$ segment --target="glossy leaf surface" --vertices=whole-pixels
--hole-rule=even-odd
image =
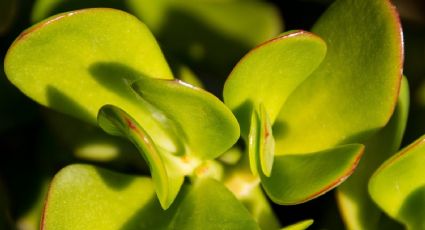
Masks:
[[[227,74],[234,63],[252,47],[276,35],[283,30],[282,20],[276,8],[267,2],[259,1],[227,1],[205,0],[201,1],[195,0],[112,0],[64,0],[60,1],[52,0],[36,0],[32,13],[32,21],[37,22],[54,14],[77,9],[97,7],[109,7],[124,10],[133,14],[146,23],[160,41],[167,53],[172,54],[182,61],[190,63],[197,68],[202,67],[221,74]]]
[[[416,141],[405,148],[383,163],[373,175],[370,180],[369,185],[369,193],[378,206],[390,216],[404,224],[410,229],[422,229],[425,225],[423,216],[425,215],[425,179],[423,176],[425,172],[424,163],[425,165],[425,136],[422,136]]]
[[[257,175],[259,170],[265,175],[270,176],[272,169],[274,159],[275,143],[273,136],[271,122],[268,116],[267,112],[262,104],[260,104],[258,109],[254,110],[251,115],[251,123],[250,132],[248,138],[249,143],[248,146],[248,151],[250,162],[250,168],[254,175]],[[257,170],[258,165],[261,166]]]
[[[308,153],[330,148],[336,145],[363,141],[387,123],[390,118],[396,103],[402,71],[403,53],[402,34],[398,16],[393,6],[387,0],[336,0],[313,27],[312,32],[324,39],[328,47],[326,56],[321,64],[306,81],[291,94],[281,111],[278,119],[275,123],[275,133],[277,154],[291,153],[295,154]]]
[[[110,134],[126,137],[136,146],[148,164],[151,172],[152,178],[155,184],[155,189],[162,207],[166,209],[171,205],[178,193],[183,182],[184,175],[180,168],[176,166],[174,161],[178,161],[178,158],[174,158],[170,153],[162,152],[156,147],[155,143],[142,127],[130,116],[124,111],[114,106],[108,105],[101,108],[98,117],[98,122],[100,127]]]
[[[348,229],[383,229],[378,225],[381,217],[381,212],[371,199],[368,193],[367,185],[370,177],[374,171],[378,168],[380,164],[399,149],[406,125],[409,106],[409,92],[407,79],[403,78],[401,89],[396,109],[389,122],[385,127],[365,143],[365,152],[355,172],[342,185],[337,188],[337,198],[343,219]]]
[[[97,113],[101,106],[108,104],[117,104],[134,117],[158,142],[162,141],[161,146],[171,150],[176,148],[169,138],[163,138],[169,135],[158,126],[153,112],[132,91],[129,84],[142,76],[172,79],[171,73],[157,43],[146,26],[139,21],[133,16],[121,11],[110,9],[88,9],[79,11],[64,13],[45,20],[24,31],[15,41],[8,52],[5,61],[5,71],[10,81],[14,84],[25,94],[41,104],[91,123],[96,124]]]
[[[246,138],[249,128],[249,118],[252,110],[257,107],[262,103],[267,111],[273,123],[286,100],[296,87],[310,75],[323,59],[326,53],[326,45],[324,41],[318,37],[310,33],[302,31],[290,31],[260,45],[247,54],[235,67],[226,82],[224,89],[224,101],[233,111],[240,122],[242,133]]]
[[[50,186],[41,225],[41,229],[112,229],[132,229],[130,228],[123,228],[127,222],[135,218],[140,221],[144,220],[135,214],[150,203],[154,197],[153,185],[149,178],[120,174],[108,170],[87,165],[71,165],[61,170],[54,178]]]
[[[295,204],[305,202],[321,195],[342,183],[346,178],[352,174],[357,165],[364,150],[363,145],[357,144],[350,144],[319,152],[308,154],[304,154],[284,155],[275,157],[272,173],[270,177],[261,174],[261,183],[266,192],[275,203],[282,204]]]
[[[236,119],[230,110],[217,98],[211,94],[205,91],[178,80],[166,80],[147,78],[141,78],[132,85],[135,91],[145,100],[161,111],[176,124],[177,128],[182,134],[178,137],[185,140],[190,152],[188,154],[204,159],[212,159],[223,153],[233,145],[239,137],[239,126]]]
[[[176,202],[166,211],[162,210],[154,195],[154,187],[149,178],[118,173],[88,165],[71,165],[60,171],[53,180],[47,200],[42,229],[120,229],[124,230],[137,229],[241,229],[258,229],[257,225],[243,206],[233,195],[218,182],[211,179],[200,180],[191,185],[185,185]]]

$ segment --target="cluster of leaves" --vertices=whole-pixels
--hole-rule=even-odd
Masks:
[[[186,1],[182,0],[140,1],[105,1],[106,6],[128,10],[132,14],[109,8],[94,8],[58,13],[69,9],[99,6],[98,1],[64,2],[40,0],[35,3],[32,19],[36,24],[21,33],[8,50],[4,65],[6,76],[24,94],[40,104],[89,124],[80,124],[70,120],[71,127],[56,132],[85,141],[76,144],[76,155],[92,164],[71,164],[60,170],[51,181],[43,205],[40,223],[42,229],[275,229],[282,228],[267,199],[281,205],[294,205],[311,200],[335,188],[340,211],[348,229],[381,229],[388,224],[397,227],[386,215],[411,229],[422,229],[425,178],[421,177],[425,140],[424,136],[390,158],[400,147],[408,116],[409,94],[407,79],[403,76],[403,42],[401,26],[396,9],[387,0],[336,0],[315,23],[311,31],[293,30],[280,34],[281,20],[272,5],[261,1]],[[186,64],[199,72],[206,71],[220,76],[229,73],[223,89],[223,102],[205,90]],[[99,163],[107,165],[125,145],[120,153],[127,163],[143,159],[144,164],[131,173],[99,167]],[[312,220],[306,220],[283,229],[304,229],[312,225]],[[67,118],[53,116],[51,125],[63,127]],[[170,63],[166,59],[154,37],[160,41]],[[84,127],[99,126],[104,132],[95,129],[87,132]],[[231,70],[237,59],[255,45]],[[143,169],[149,169],[150,177],[142,175]],[[183,33],[186,27],[193,28],[193,33]],[[243,144],[235,144],[241,136]],[[127,146],[130,141],[136,149]]]

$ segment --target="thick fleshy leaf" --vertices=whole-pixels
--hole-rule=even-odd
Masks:
[[[283,30],[282,20],[276,8],[269,3],[262,1],[227,1],[205,0],[201,1],[195,0],[112,0],[36,0],[34,6],[32,14],[32,20],[37,22],[53,14],[71,10],[96,7],[108,7],[120,9],[130,12],[143,21],[155,34],[168,54],[172,53],[182,61],[195,64],[191,67],[202,67],[220,74],[227,74],[234,63],[252,47],[275,36]]]
[[[280,149],[278,154],[292,153],[297,154],[313,152],[329,148],[339,144],[362,142],[386,124],[390,118],[396,103],[402,73],[403,53],[402,33],[398,16],[390,1],[384,0],[337,0],[332,4],[311,30],[325,40],[327,44],[327,55],[321,64],[306,81],[291,94],[281,111],[278,120],[275,124],[276,149]]]
[[[326,45],[324,41],[318,37],[310,33],[302,31],[290,31],[260,45],[247,54],[235,67],[226,82],[224,89],[224,101],[234,112],[241,126],[242,133],[246,138],[249,128],[249,118],[252,110],[258,107],[261,102],[267,111],[273,123],[282,107],[288,97],[298,85],[308,77],[324,58],[326,51]]]
[[[403,78],[401,89],[396,109],[388,124],[374,136],[365,143],[365,152],[355,172],[342,185],[337,188],[337,197],[339,206],[344,222],[348,229],[366,229],[370,230],[383,228],[379,226],[380,218],[383,218],[380,211],[373,202],[369,196],[367,186],[370,177],[374,171],[378,168],[381,163],[399,149],[406,125],[409,105],[409,93],[407,79]]]
[[[143,77],[134,83],[132,86],[137,93],[145,100],[161,111],[174,122],[182,134],[178,137],[185,140],[190,152],[189,155],[195,156],[204,159],[212,159],[223,153],[233,145],[239,137],[239,126],[236,119],[230,110],[217,98],[211,94],[205,91],[178,80],[166,80]]]
[[[120,229],[124,230],[137,229],[248,229],[258,229],[257,225],[247,211],[226,188],[218,182],[211,179],[203,179],[191,185],[185,185],[175,204],[166,211],[162,210],[154,195],[154,186],[148,178],[122,174],[88,165],[72,165],[65,168],[58,173],[51,184],[45,207],[42,229]]]
[[[317,197],[332,189],[342,183],[346,178],[352,174],[358,163],[364,150],[364,146],[360,144],[351,144],[309,154],[304,154],[284,155],[275,157],[272,172],[270,178],[260,173],[262,185],[268,195],[275,203],[288,205],[302,203]]]
[[[314,221],[310,219],[311,220],[307,220],[301,221],[299,222],[283,228],[280,230],[304,230],[306,229],[313,224]]]
[[[225,188],[222,184],[215,180],[206,178],[197,181],[185,195],[177,210],[175,215],[169,226],[169,229],[242,229],[259,229],[257,224],[242,204],[236,199],[232,193]]]
[[[258,156],[260,141],[259,134],[260,136],[260,130],[261,124],[259,119],[259,115],[257,111],[258,110],[253,110],[251,114],[250,129],[248,139],[248,146],[249,162],[252,174],[256,176],[258,175],[258,169],[257,171],[258,163]]]
[[[47,230],[52,229],[114,229],[136,229],[134,225],[126,227],[126,223],[133,221],[144,222],[143,216],[137,214],[152,203],[154,198],[154,187],[149,178],[137,176],[126,175],[95,167],[88,165],[72,165],[63,169],[56,175],[51,183],[45,206],[41,225],[41,229]],[[161,209],[158,204],[159,211]]]
[[[259,160],[262,172],[266,177],[270,176],[272,169],[274,158],[275,146],[275,142],[273,137],[271,121],[267,112],[263,105],[264,104],[260,104],[260,125],[260,136],[259,155]]]
[[[130,116],[124,111],[112,105],[106,105],[99,110],[98,121],[100,127],[110,134],[127,137],[137,147],[149,166],[153,180],[155,184],[155,189],[162,207],[166,209],[169,207],[176,197],[183,182],[184,177],[184,173],[177,165],[179,158],[175,157],[171,154],[166,152],[161,152],[156,146],[154,142],[146,131]]]
[[[410,229],[423,229],[425,225],[424,217],[425,213],[425,177],[423,176],[425,173],[425,136],[421,136],[418,140],[411,144],[383,163],[373,175],[369,182],[369,193],[378,206],[390,216],[404,224]]]
[[[166,78],[172,79],[171,73],[157,43],[145,25],[131,15],[121,11],[110,9],[88,9],[60,14],[39,23],[21,33],[10,48],[5,59],[5,71],[10,81],[14,84],[25,94],[41,104],[91,123],[96,125],[96,115],[101,106],[108,104],[117,104],[135,118],[149,133],[164,148],[174,151],[176,147],[167,133],[158,123],[155,119],[157,111],[152,111],[131,89],[129,84],[142,76]]]
[[[254,175],[258,175],[258,171],[257,167],[260,165],[259,169],[264,175],[269,176],[271,172],[273,164],[274,158],[275,144],[272,132],[271,123],[263,104],[259,104],[259,108],[253,110],[251,115],[250,130],[248,138],[248,151],[250,162],[250,168]]]

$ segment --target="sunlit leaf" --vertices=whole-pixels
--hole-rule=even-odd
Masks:
[[[174,204],[166,211],[162,210],[154,195],[154,187],[149,178],[131,175],[127,175],[88,165],[71,165],[61,170],[55,177],[50,187],[45,207],[41,229],[99,229],[112,230],[119,229],[126,230],[139,229],[143,230],[158,229],[239,229],[259,229],[258,226],[240,202],[220,183],[211,179],[202,179],[191,184],[184,185],[181,193]]]
[[[135,118],[163,148],[177,152],[175,144],[170,136],[157,119],[161,114],[145,104],[131,89],[130,84],[141,77],[155,77],[171,79],[172,75],[158,45],[147,27],[131,15],[121,11],[110,9],[87,9],[58,15],[41,22],[22,32],[10,48],[5,59],[5,71],[10,81],[14,84],[26,95],[41,104],[91,123],[96,124],[97,111],[105,104],[114,104],[118,105]]]
[[[369,193],[378,206],[390,216],[407,226],[408,229],[422,229],[425,225],[424,219],[425,211],[425,179],[423,175],[425,174],[425,136],[421,136],[418,140],[406,147],[383,163],[373,175],[369,182]]]
[[[257,110],[253,110],[251,114],[250,129],[248,139],[248,149],[250,168],[253,175],[257,176],[258,174],[258,156],[260,145],[260,132],[261,124],[259,119],[259,115]]]
[[[273,136],[272,129],[272,125],[268,114],[262,103],[260,105],[260,133],[259,158],[259,160],[262,172],[265,176],[269,177],[271,173],[274,159],[275,147],[275,142]]]
[[[321,64],[304,83],[292,93],[283,107],[275,124],[275,134],[277,154],[291,153],[295,154],[312,152],[330,148],[336,145],[363,141],[385,125],[390,118],[396,103],[402,73],[403,53],[402,33],[398,16],[390,1],[382,0],[337,0],[331,5],[314,26],[312,31],[324,39],[328,47],[326,56]]]
[[[36,0],[32,12],[32,21],[37,22],[50,16],[62,12],[86,8],[101,7],[117,8],[132,13],[144,22],[161,42],[168,54],[172,54],[182,61],[191,63],[193,67],[207,69],[221,75],[228,74],[232,65],[251,48],[260,43],[275,36],[283,30],[282,20],[276,7],[265,1],[204,0],[202,1],[194,0],[67,0]]]
[[[180,168],[175,165],[179,159],[174,157],[169,153],[159,150],[149,135],[135,120],[124,111],[116,107],[110,105],[106,105],[99,110],[98,121],[100,127],[110,134],[127,137],[137,147],[149,166],[153,180],[155,184],[155,189],[162,207],[166,209],[169,207],[176,197],[183,182],[184,174]]]
[[[409,105],[409,93],[407,79],[403,78],[402,84],[397,106],[392,117],[387,125],[374,136],[365,143],[365,153],[356,170],[337,190],[337,197],[340,209],[345,223],[348,229],[384,229],[379,226],[380,219],[384,218],[378,208],[369,197],[367,186],[370,177],[374,171],[378,168],[381,163],[399,149],[406,125]]]
[[[171,223],[168,227],[170,229],[242,229],[259,229],[257,224],[242,204],[236,199],[232,193],[225,188],[222,184],[215,180],[206,178],[196,182],[184,196]]]
[[[178,137],[185,140],[190,152],[188,154],[205,159],[212,159],[223,153],[233,145],[239,137],[239,126],[232,112],[217,98],[211,94],[201,89],[197,88],[178,80],[165,80],[149,78],[141,78],[132,85],[134,89],[142,98],[150,103],[156,108],[160,110],[176,124],[183,134]]]
[[[308,77],[324,58],[326,51],[326,45],[322,39],[310,33],[302,31],[290,31],[260,45],[247,54],[235,67],[226,82],[224,89],[224,101],[234,112],[241,126],[242,133],[246,138],[249,128],[249,118],[252,110],[257,107],[262,103],[267,111],[273,124],[280,110],[288,97],[298,85]]]
[[[144,222],[143,216],[137,215],[140,212],[152,202],[155,201],[154,187],[149,178],[122,174],[113,172],[108,170],[87,165],[71,165],[61,170],[54,178],[50,186],[42,220],[41,229],[102,229],[106,230],[127,229],[135,229],[135,226],[123,227],[134,218],[140,222]],[[161,210],[158,204],[158,209]]]
[[[331,149],[309,154],[305,154],[283,155],[275,157],[273,168],[270,177],[261,174],[261,183],[266,192],[275,203],[282,204],[295,204],[305,202],[321,195],[337,186],[344,181],[347,177],[351,175],[356,167],[364,150],[363,145],[357,144],[350,144]]]

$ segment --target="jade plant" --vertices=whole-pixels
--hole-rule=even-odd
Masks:
[[[150,29],[159,34],[156,22],[160,17],[128,3],[143,12],[134,16],[123,11],[107,8],[92,8],[61,13],[42,20],[56,4],[48,1],[38,1],[33,16],[39,22],[21,33],[8,50],[4,66],[8,79],[27,96],[42,105],[100,128],[106,133],[131,142],[137,150],[130,159],[143,158],[150,175],[146,176],[142,171],[124,172],[86,163],[71,164],[60,170],[50,183],[40,218],[41,229],[280,229],[280,224],[267,199],[279,205],[294,205],[311,200],[337,187],[337,200],[346,227],[350,229],[381,229],[388,216],[412,229],[421,229],[425,226],[422,219],[423,188],[425,181],[420,176],[424,142],[422,138],[388,160],[380,167],[381,163],[399,149],[406,123],[409,100],[407,79],[403,77],[403,42],[400,22],[395,8],[387,0],[336,0],[309,31],[293,30],[285,32],[259,44],[240,59],[229,74],[223,89],[223,101],[200,87],[176,79]],[[156,12],[165,12],[167,4],[194,12],[208,11],[206,20],[225,27],[218,9],[208,7],[180,1],[161,1]],[[307,229],[314,220],[305,220],[283,229]],[[161,37],[174,45],[191,34],[184,34],[182,38]],[[204,60],[219,60],[214,55],[226,55],[222,48]],[[231,12],[237,0],[222,3]],[[240,24],[228,25],[231,31]],[[259,43],[259,37],[249,41]],[[145,19],[146,25],[137,18]],[[253,5],[262,3],[250,1]]]

